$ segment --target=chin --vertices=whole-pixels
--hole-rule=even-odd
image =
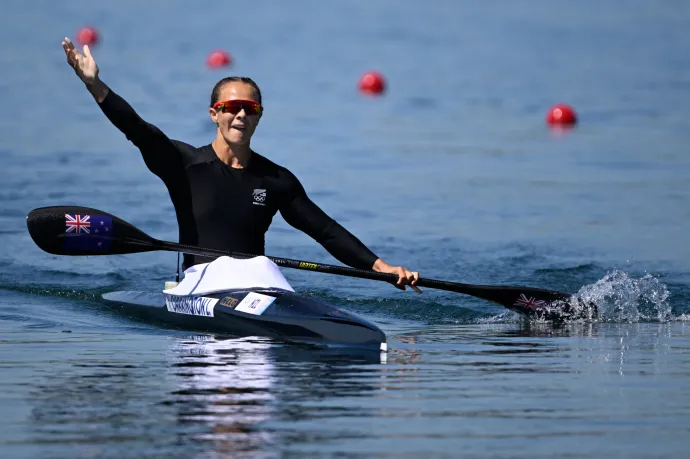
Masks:
[[[249,137],[243,134],[237,133],[238,132],[234,132],[227,136],[224,136],[226,142],[231,145],[245,145],[249,143]]]

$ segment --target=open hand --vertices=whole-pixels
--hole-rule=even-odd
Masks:
[[[65,37],[62,45],[67,59],[67,63],[72,66],[79,78],[86,84],[91,84],[98,80],[99,69],[91,53],[88,45],[83,46],[83,54],[80,53],[69,38]]]

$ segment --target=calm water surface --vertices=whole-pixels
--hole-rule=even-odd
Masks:
[[[690,103],[690,6],[676,1],[578,2],[530,0],[522,3],[441,1],[416,5],[391,2],[310,2],[197,5],[179,1],[126,2],[8,2],[0,19],[1,54],[0,170],[0,456],[13,458],[136,457],[280,457],[685,458],[690,444],[689,340],[690,258],[690,158],[686,108]],[[493,304],[455,294],[427,290],[420,296],[374,282],[286,270],[284,274],[296,289],[351,310],[377,323],[389,336],[388,356],[318,350],[256,337],[215,336],[171,330],[123,316],[99,300],[103,292],[127,289],[157,290],[175,275],[175,254],[159,253],[109,257],[59,258],[40,252],[27,235],[24,218],[36,206],[73,204],[94,207],[116,214],[159,239],[176,240],[174,212],[163,184],[145,168],[137,150],[109,123],[64,62],[60,40],[85,24],[96,24],[104,39],[94,50],[103,79],[169,136],[202,146],[215,134],[206,112],[212,84],[228,73],[252,76],[263,88],[266,110],[253,144],[256,150],[296,172],[312,199],[388,261],[413,267],[427,277],[483,284],[518,284],[576,292],[599,303],[602,316],[592,323],[529,323]],[[277,217],[267,236],[267,254],[336,264],[322,248]],[[576,130],[558,135],[542,124],[548,106],[563,100],[577,108],[581,123]],[[363,97],[356,92],[357,77],[368,68],[384,72],[390,87],[384,98]],[[207,71],[203,59],[214,48],[228,48],[236,62],[228,71]]]

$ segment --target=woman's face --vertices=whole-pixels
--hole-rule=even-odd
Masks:
[[[256,110],[256,106],[260,107],[256,90],[252,85],[242,82],[228,82],[221,87],[217,103],[229,101],[229,103],[217,108],[210,108],[209,112],[212,119],[217,125],[221,135],[229,145],[248,145],[261,117],[260,109]]]

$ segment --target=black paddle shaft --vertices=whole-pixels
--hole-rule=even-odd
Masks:
[[[73,256],[126,254],[154,251],[170,251],[210,257],[227,256],[235,258],[252,258],[258,255],[233,252],[216,249],[203,248],[163,241],[153,238],[124,220],[106,212],[91,208],[76,206],[55,206],[35,209],[27,215],[27,227],[34,242],[43,250],[52,254]],[[530,315],[550,313],[555,305],[568,305],[574,298],[568,293],[529,287],[476,285],[421,278],[416,283],[419,287],[431,288],[469,295],[500,304],[511,310]],[[398,279],[397,275],[361,269],[267,256],[271,261],[282,267],[395,283]]]
[[[537,306],[541,305],[540,301],[552,302],[557,301],[568,301],[572,295],[562,292],[527,287],[511,286],[493,286],[466,284],[425,278],[419,278],[416,285],[420,287],[437,289],[470,295],[501,304],[508,308],[522,311],[520,301],[521,295],[525,296],[522,302],[529,303],[530,299]],[[268,256],[271,261],[281,267],[312,271],[394,283],[399,279],[397,275],[341,266],[332,265]],[[161,250],[175,251],[203,256],[230,256],[234,258],[251,258],[255,255],[212,249],[202,249],[197,247],[156,240],[155,242]]]

